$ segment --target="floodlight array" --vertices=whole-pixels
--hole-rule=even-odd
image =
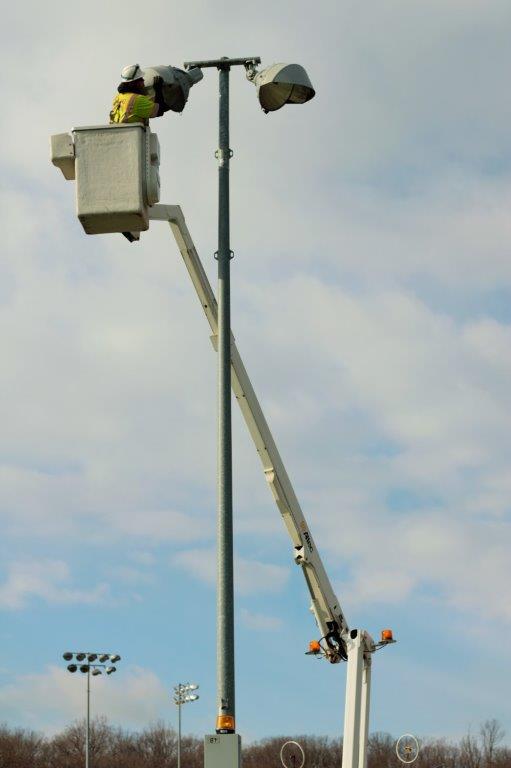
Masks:
[[[174,687],[174,701],[177,706],[181,706],[182,705],[199,699],[199,695],[190,692],[200,689],[198,684],[191,683],[184,684],[180,683]]]
[[[78,669],[84,674],[90,673],[94,676],[98,676],[105,672],[108,676],[117,671],[114,663],[120,662],[121,658],[119,654],[109,653],[83,652],[84,651],[74,652],[67,651],[63,655],[64,661],[71,661],[72,663],[68,664],[67,669],[70,673],[75,673]],[[86,662],[79,665],[74,662]],[[109,666],[104,662],[112,662]]]

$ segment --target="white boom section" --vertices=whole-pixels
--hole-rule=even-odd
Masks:
[[[365,630],[352,630],[347,642],[348,656],[346,689],[344,730],[342,757],[342,768],[366,768],[367,760],[367,748],[369,721],[372,653],[375,649],[374,641]]]
[[[311,608],[322,636],[322,647],[326,657],[332,664],[346,659],[349,627],[328,578],[297,498],[236,346],[233,335],[231,343],[232,387],[262,462],[265,475],[293,543],[295,562],[301,566],[312,600]],[[189,232],[179,206],[155,205],[150,208],[150,219],[168,221],[213,333],[213,344],[215,344],[218,330],[216,299]],[[349,768],[364,768],[357,765]]]

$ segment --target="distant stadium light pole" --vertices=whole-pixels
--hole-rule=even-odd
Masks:
[[[199,695],[190,692],[193,691],[198,690],[199,685],[195,684],[186,684],[178,683],[174,688],[174,701],[178,709],[178,726],[177,759],[177,768],[181,768],[181,709],[182,705],[199,699]]]
[[[256,86],[258,99],[264,112],[273,112],[288,104],[302,104],[314,97],[315,91],[304,68],[296,64],[275,64],[261,71],[256,68],[261,62],[260,57],[224,58],[184,63],[185,70],[212,68],[219,70],[219,147],[216,153],[219,173],[218,194],[218,250],[215,255],[218,262],[218,357],[218,443],[217,590],[217,710],[216,733],[235,733],[234,593],[233,578],[232,444],[231,437],[231,337],[230,314],[230,261],[233,257],[230,244],[230,200],[229,171],[232,154],[229,144],[229,76],[231,67],[244,66],[248,80]]]
[[[122,659],[119,654],[87,652],[72,652],[68,651],[63,654],[64,660],[70,662],[74,659],[78,662],[87,662],[79,664],[73,663],[68,664],[67,669],[70,673],[74,673],[79,669],[82,673],[87,675],[86,700],[86,722],[85,745],[85,768],[89,768],[90,760],[90,676],[96,676],[101,675],[103,671],[108,675],[116,672],[116,667],[111,665],[107,665],[108,660],[113,664],[118,662]]]

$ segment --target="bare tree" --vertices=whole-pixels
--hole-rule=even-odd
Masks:
[[[481,768],[482,759],[482,755],[478,740],[471,732],[470,728],[467,735],[462,738],[460,744],[460,763],[466,768]]]
[[[482,745],[482,751],[484,763],[486,768],[490,768],[494,763],[496,750],[498,745],[503,739],[506,733],[497,719],[488,719],[480,727],[480,734]]]
[[[110,725],[103,719],[93,720],[91,731],[91,752],[93,768],[176,768],[177,761],[176,733],[159,722],[139,732],[130,732]],[[0,768],[83,768],[84,760],[85,722],[81,721],[70,725],[51,739],[30,731],[0,726]],[[477,736],[469,732],[458,744],[441,739],[427,739],[422,741],[422,747],[417,762],[410,768],[511,768],[511,749],[499,745],[504,736],[504,731],[497,720],[488,720],[480,726]],[[243,747],[243,768],[279,768],[279,750],[286,740],[297,740],[305,750],[307,768],[340,768],[342,757],[342,740],[319,736],[302,736],[273,737]],[[368,768],[398,768],[394,737],[385,733],[375,733],[370,736],[368,746]],[[188,768],[203,768],[203,739],[186,735],[182,741],[183,764]]]

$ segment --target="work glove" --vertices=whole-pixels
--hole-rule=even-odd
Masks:
[[[158,75],[155,75],[153,81],[153,88],[155,97],[155,101],[159,103],[162,108],[164,103],[163,92],[163,88],[164,82],[162,77]]]

